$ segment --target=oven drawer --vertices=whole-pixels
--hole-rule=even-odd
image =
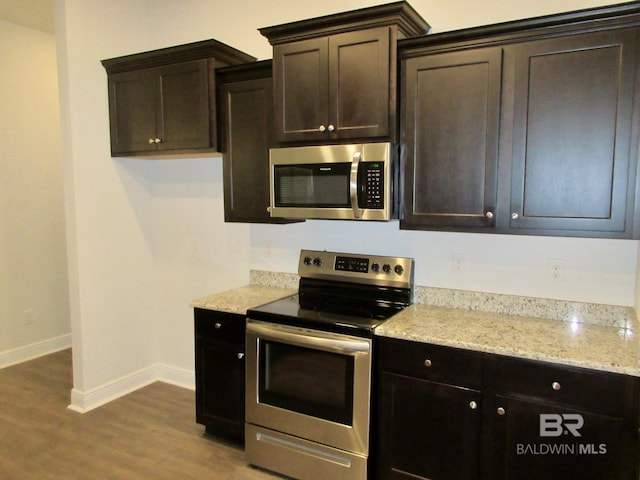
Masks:
[[[195,334],[197,336],[243,344],[245,343],[245,325],[246,319],[244,315],[196,308],[194,311],[195,317]]]
[[[378,359],[381,370],[432,381],[470,387],[479,387],[482,381],[483,361],[484,357],[482,353],[442,346],[386,337],[377,337],[378,347]]]

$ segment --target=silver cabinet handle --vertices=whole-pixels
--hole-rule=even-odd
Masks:
[[[325,132],[326,128],[325,126],[321,124],[318,129],[321,132]]]
[[[517,220],[520,216],[519,213],[515,212],[514,211],[511,215],[511,217],[513,220]]]
[[[486,211],[485,216],[486,219],[491,220],[494,218],[494,214],[491,210],[487,210],[489,211]]]
[[[424,365],[427,367],[431,367],[432,365],[432,361],[429,359],[425,359],[424,361]]]
[[[561,389],[562,388],[560,383],[556,382],[553,382],[551,386],[552,386],[552,389],[557,391]]]
[[[506,412],[504,408],[502,407],[498,407],[497,410],[497,414],[501,416],[505,415]]]
[[[329,124],[327,128],[327,129],[329,132],[333,132],[335,129],[334,125],[330,124]]]
[[[477,402],[473,401],[472,400],[469,404],[469,407],[473,410],[477,409],[478,407],[478,406]]]
[[[237,358],[239,359],[243,359],[245,354],[241,352],[237,354]]]
[[[221,329],[222,325],[221,323],[217,322],[214,324],[214,328],[217,330]]]
[[[156,143],[154,138],[149,138],[148,141],[149,144],[154,144]]]
[[[162,143],[162,139],[156,137],[154,140],[155,143],[157,144]]]

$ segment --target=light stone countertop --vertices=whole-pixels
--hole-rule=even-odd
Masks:
[[[272,287],[260,285],[250,285],[211,295],[194,300],[190,303],[192,307],[246,315],[247,310],[283,298],[293,295],[297,293],[297,289]]]
[[[393,317],[376,329],[375,335],[397,338],[567,365],[625,374],[640,377],[640,324],[632,308],[625,307],[455,290],[416,286],[415,303]],[[195,307],[245,315],[247,310],[297,293],[298,276],[294,274],[255,270],[250,271],[250,285],[194,300],[191,305]]]
[[[611,326],[519,316],[418,304],[414,304],[394,316],[376,329],[376,335],[410,340],[549,362],[631,375],[640,377],[640,365],[639,361],[640,345],[637,334],[636,322],[624,328]]]

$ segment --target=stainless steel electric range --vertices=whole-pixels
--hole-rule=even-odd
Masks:
[[[412,258],[361,255],[321,251],[301,250],[298,271],[300,278],[298,294],[248,311],[246,345],[247,368],[245,443],[247,459],[251,464],[302,480],[363,480],[367,478],[370,437],[371,389],[374,329],[388,318],[412,303],[414,263]]]

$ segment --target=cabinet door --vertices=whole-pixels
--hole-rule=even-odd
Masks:
[[[206,425],[208,431],[237,440],[243,441],[244,436],[244,386],[245,374],[244,345],[201,337],[196,337],[196,419],[198,423]]]
[[[526,43],[511,48],[509,66],[515,72],[511,204],[510,229],[571,230],[583,235],[585,231],[613,233],[622,236],[631,223],[631,196],[634,186],[629,177],[630,154],[635,161],[637,152],[630,152],[632,133],[632,112],[634,100],[634,77],[636,69],[636,29],[624,29]]]
[[[222,86],[222,102],[220,109],[226,145],[223,162],[225,205],[225,222],[271,222],[270,216],[267,211],[269,204],[269,148],[272,143],[273,122],[272,118],[273,94],[271,77],[230,83]]]
[[[157,146],[158,150],[194,149],[211,147],[214,133],[211,128],[210,116],[210,106],[208,68],[208,61],[205,59],[156,68],[158,87],[158,107],[156,111],[156,119],[157,127],[156,134],[160,141]]]
[[[380,389],[376,454],[378,461],[378,478],[385,479],[465,480],[478,478],[480,434],[480,392],[474,390],[383,372],[380,377]]]
[[[156,151],[156,146],[153,141],[156,137],[156,104],[155,79],[151,70],[140,70],[109,75],[109,105],[110,115],[111,149],[112,154],[136,152]]]
[[[495,227],[495,213],[497,198],[498,149],[502,61],[502,50],[498,48],[483,49],[410,58],[402,62],[402,74],[403,142],[405,146],[403,153],[405,180],[405,215],[401,228]]]
[[[513,396],[497,396],[493,415],[486,424],[494,434],[494,441],[486,442],[487,458],[494,459],[488,478],[495,480],[565,480],[569,479],[592,480],[626,480],[637,479],[637,431],[632,422],[627,419],[540,402],[532,398],[521,398]],[[497,408],[502,408],[501,414],[497,414]]]
[[[389,137],[390,124],[395,123],[395,116],[390,119],[391,103],[395,114],[395,95],[391,96],[391,78],[394,79],[393,88],[395,92],[396,67],[390,63],[390,29],[385,27],[332,35],[329,39],[329,108],[327,120],[328,128],[328,137],[341,139],[356,138]]]
[[[321,131],[321,126],[326,129],[328,116],[328,43],[326,38],[318,38],[274,46],[274,89],[276,140],[280,142],[326,139],[326,131]]]

